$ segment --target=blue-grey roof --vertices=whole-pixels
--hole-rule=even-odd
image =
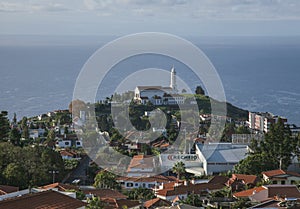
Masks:
[[[209,144],[201,145],[199,144],[198,148],[201,152],[202,154],[205,158],[207,162],[225,163],[228,162],[236,163],[245,158],[247,153],[247,146],[243,145],[237,145],[237,146],[230,144]]]

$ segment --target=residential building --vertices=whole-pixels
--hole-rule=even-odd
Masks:
[[[121,184],[122,188],[126,189],[143,188],[151,189],[155,187],[155,186],[159,186],[165,183],[173,182],[177,182],[179,180],[175,177],[171,176],[167,176],[157,175],[159,176],[145,177],[120,177],[116,180]]]
[[[269,132],[271,125],[277,122],[280,117],[286,125],[287,122],[287,119],[283,117],[276,116],[271,113],[267,112],[249,112],[249,114],[248,125],[250,129],[263,133],[265,133]]]
[[[233,197],[238,198],[249,198],[251,201],[256,202],[263,202],[272,199],[284,199],[282,200],[293,199],[300,200],[300,192],[296,185],[267,185],[263,186],[257,187],[254,188],[238,192],[233,194]]]
[[[242,190],[246,188],[251,188],[256,186],[256,185],[259,181],[259,177],[258,177],[255,175],[236,174],[232,174],[232,176],[226,183],[226,185],[231,187],[232,189],[232,191],[238,191]]]
[[[154,156],[136,155],[131,159],[131,161],[127,169],[127,176],[130,177],[153,176],[154,174],[155,176],[156,166],[157,168]]]
[[[15,192],[19,191],[19,188],[14,186],[4,185],[0,185],[0,196],[3,195],[4,195]]]
[[[292,171],[286,171],[279,169],[278,170],[274,170],[262,172],[263,178],[264,180],[272,183],[273,184],[280,184],[282,185],[295,184],[295,183],[300,181],[300,174]]]
[[[216,183],[209,183],[211,182],[206,183],[192,184],[191,182],[183,181],[185,182],[172,183],[169,185],[163,185],[158,189],[155,190],[155,195],[159,198],[169,201],[173,202],[174,199],[186,199],[189,194],[194,194],[205,195],[209,194],[209,192],[221,190],[225,186],[224,184]]]
[[[52,190],[48,190],[48,191],[33,193],[20,196],[13,198],[0,201],[0,208],[3,209],[19,209],[24,208],[28,209],[45,208],[49,208],[70,209],[84,209],[87,204],[82,201],[76,199]]]
[[[88,197],[94,196],[98,197],[102,199],[117,199],[115,200],[127,199],[127,196],[126,196],[119,192],[115,190],[109,189],[95,189],[97,188],[91,189],[85,189],[81,188],[82,192]]]
[[[170,207],[172,205],[171,202],[158,198],[154,198],[156,199],[152,199],[145,202],[143,206],[145,207],[143,208],[150,209],[154,209],[158,207],[163,207],[161,206]]]

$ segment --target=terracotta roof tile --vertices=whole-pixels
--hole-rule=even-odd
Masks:
[[[300,192],[297,187],[296,185],[268,185],[266,186],[268,189],[268,197],[272,198],[276,196],[279,197],[296,198],[300,198]]]
[[[87,190],[83,190],[81,191],[85,194],[94,194],[92,195],[102,198],[100,199],[104,198],[108,198],[121,199],[125,199],[128,197],[119,192],[115,190],[109,189],[89,189]]]
[[[2,185],[0,185],[0,195],[4,195],[10,193],[19,191],[19,188],[14,186]]]
[[[186,194],[190,192],[197,194],[198,194],[204,191],[211,190],[218,190],[223,188],[225,186],[222,184],[204,183],[201,183],[199,184],[180,185],[175,187],[159,190],[155,193],[158,195],[165,196],[173,196],[182,194]]]
[[[216,184],[214,183],[225,184],[229,179],[229,178],[225,176],[215,176],[208,182],[211,183]]]
[[[49,190],[47,191],[30,194],[24,195],[23,196],[5,200],[1,201],[0,202],[0,208],[3,209],[25,209],[23,208],[30,209],[64,209],[74,209],[82,207],[86,205],[86,203],[55,191]]]
[[[39,189],[49,190],[50,189],[58,189],[58,191],[76,190],[77,192],[79,189],[80,188],[74,185],[71,185],[59,183],[52,183],[54,184],[50,184],[39,187]]]
[[[233,194],[233,196],[238,198],[243,197],[248,197],[252,196],[254,192],[259,192],[267,189],[266,187],[262,186],[258,187],[257,187],[250,189],[239,192]]]
[[[232,178],[230,179],[228,183],[229,185],[235,181],[236,180],[241,180],[246,184],[256,184],[257,180],[258,182],[258,177],[255,175],[238,174],[237,174],[232,174]]]
[[[294,176],[300,177],[300,174],[295,172],[290,171],[286,171],[279,169],[278,170],[274,170],[262,172],[262,174],[270,178],[271,177],[277,176],[280,175],[285,175],[283,174]]]
[[[136,207],[141,205],[142,204],[138,201],[123,199],[120,200],[112,198],[101,198],[101,202],[102,200],[104,204],[104,209],[122,209],[126,206],[128,208]]]
[[[155,206],[171,206],[171,203],[170,202],[159,198],[157,198],[149,200],[144,203],[144,207],[148,209],[149,208]]]

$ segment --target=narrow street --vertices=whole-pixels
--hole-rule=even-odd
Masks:
[[[86,175],[90,160],[91,159],[87,156],[85,156],[80,162],[76,169],[72,172],[70,176],[66,179],[64,183],[70,183],[70,184],[75,180],[80,180],[79,185],[84,185],[86,184],[88,179],[87,175]]]

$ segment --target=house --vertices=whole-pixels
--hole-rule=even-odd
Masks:
[[[123,208],[132,209],[140,209],[141,207],[141,203],[139,201],[123,199],[105,198],[101,198],[101,202],[102,201],[104,205],[104,209],[125,209]]]
[[[19,191],[19,188],[14,186],[2,185],[0,185],[0,195],[4,195],[15,192]]]
[[[13,198],[0,201],[0,208],[3,209],[20,209],[27,208],[25,209],[48,208],[71,209],[84,209],[87,204],[81,201],[76,199],[52,190],[48,190],[48,191],[33,193],[20,196]]]
[[[154,209],[158,207],[164,206],[168,207],[172,205],[172,203],[168,201],[158,198],[154,198],[156,199],[147,200],[149,201],[144,202],[144,208],[149,209]]]
[[[300,181],[300,174],[295,172],[290,171],[286,171],[279,169],[278,170],[274,170],[263,172],[262,171],[263,178],[264,180],[272,183],[273,184],[283,184],[281,185],[290,184],[295,184],[295,183]]]
[[[50,184],[39,187],[37,188],[41,190],[41,191],[52,190],[58,191],[65,192],[72,190],[78,191],[79,189],[79,187],[78,186],[66,184],[60,183],[57,182],[57,183]]]
[[[156,208],[158,209],[199,209],[199,207],[192,206],[191,205],[183,204],[178,204],[173,206],[167,207],[163,206],[159,207]],[[200,207],[200,208],[204,208],[202,207]]]
[[[300,200],[300,192],[296,185],[267,185],[263,186],[257,187],[243,191],[238,192],[233,194],[233,197],[238,198],[248,198],[252,201],[257,202],[263,202],[272,199],[282,199],[287,200],[285,199],[290,198]]]
[[[135,155],[131,160],[129,165],[127,169],[127,176],[132,177],[147,176],[151,176],[155,175],[155,171],[156,165],[155,158],[152,156],[139,155]]]
[[[279,200],[275,200],[271,199],[273,200],[269,200],[262,203],[260,203],[254,206],[249,208],[250,209],[264,209],[262,208],[271,209],[269,208],[276,209],[295,208],[300,208],[300,203],[296,201],[291,199],[289,200],[285,200],[283,201]]]
[[[255,175],[236,174],[232,174],[232,176],[226,183],[226,185],[231,187],[233,192],[242,190],[246,188],[251,188],[255,186],[259,182],[259,178]]]
[[[102,199],[117,199],[115,200],[127,199],[127,196],[126,196],[119,192],[115,190],[109,189],[82,189],[82,192],[88,197],[94,196],[99,197]]]
[[[124,189],[128,189],[141,188],[139,187],[151,189],[157,186],[159,186],[165,183],[173,182],[177,182],[178,181],[176,177],[171,176],[167,176],[157,175],[159,176],[145,177],[121,177],[117,178],[117,182],[119,182]]]
[[[233,170],[234,166],[240,162],[241,160],[245,158],[248,151],[248,146],[243,144],[221,143],[208,143],[204,144],[200,143],[196,145],[196,153],[199,158],[200,165],[203,171],[202,175],[211,175],[229,171],[229,170]]]
[[[185,181],[184,183],[174,183],[170,185],[163,185],[163,188],[155,191],[155,194],[158,198],[172,202],[173,202],[174,199],[186,199],[188,195],[194,193],[192,194],[207,195],[209,192],[221,190],[224,186],[223,184],[217,183],[216,184],[212,183],[205,183],[193,184],[189,182]]]
[[[64,150],[62,150],[61,149],[60,154],[62,158],[62,159],[69,160],[76,159],[74,160],[79,160],[82,158],[78,157],[78,156],[76,152]]]

